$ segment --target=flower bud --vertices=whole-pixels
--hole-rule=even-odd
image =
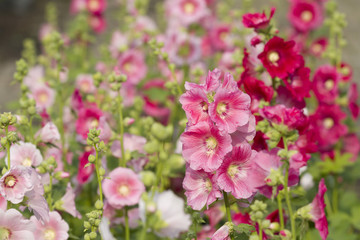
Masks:
[[[102,201],[98,200],[97,200],[95,204],[95,208],[99,210],[103,209],[103,205],[104,206]]]
[[[95,156],[91,154],[90,156],[89,154],[88,160],[90,163],[94,163],[96,159],[96,157]]]
[[[140,173],[142,181],[146,187],[148,187],[153,186],[154,182],[155,184],[156,178],[155,174],[151,171],[144,171]]]

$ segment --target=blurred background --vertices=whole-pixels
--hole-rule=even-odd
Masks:
[[[41,25],[45,20],[45,8],[48,0],[0,0],[0,111],[6,111],[8,103],[17,99],[19,94],[19,86],[15,85],[10,85],[15,68],[15,61],[20,58],[24,39],[29,38],[36,40],[38,39],[38,33]],[[360,33],[359,29],[360,15],[358,12],[360,5],[360,0],[338,0],[339,10],[346,14],[348,25],[345,31],[345,37],[349,44],[345,47],[343,59],[352,66],[354,72],[353,77],[354,81],[359,82],[360,74]],[[71,0],[55,0],[58,10],[60,28],[63,30],[71,17],[69,13],[69,8]],[[273,2],[277,5],[277,10],[275,17],[280,28],[288,26],[286,15],[288,8],[288,0],[278,0]],[[271,3],[269,0],[254,0],[254,6],[257,11],[268,10]],[[165,0],[151,0],[152,4],[153,3]],[[241,24],[241,18],[238,23]]]

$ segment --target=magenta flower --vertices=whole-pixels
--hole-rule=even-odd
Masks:
[[[86,0],[86,6],[88,11],[93,14],[96,15],[102,14],[104,12],[106,8],[107,2],[106,0]]]
[[[103,115],[102,111],[95,106],[95,107],[88,108],[84,108],[80,109],[78,114],[78,118],[76,121],[76,132],[84,139],[86,139],[89,131],[89,129],[98,128],[99,126],[99,121],[101,116],[103,116]]]
[[[202,169],[207,172],[211,172],[217,170],[223,161],[225,155],[232,150],[231,139],[230,135],[225,132],[222,132],[211,123],[207,122],[199,122],[198,124],[188,127],[187,131],[181,135],[180,140],[183,145],[183,150],[182,154],[185,159],[190,165],[191,169],[198,170]]]
[[[328,65],[324,65],[319,67],[316,71],[314,75],[312,88],[319,102],[329,104],[333,104],[338,96],[339,95],[338,88],[338,84],[341,78],[341,76],[337,71],[336,67],[335,67]]]
[[[270,14],[268,18],[265,14],[265,12],[261,13],[247,13],[243,15],[242,20],[243,25],[247,28],[252,28],[259,29],[266,28],[269,24],[274,14],[276,9],[275,8],[271,8]]]
[[[327,190],[326,186],[323,178],[319,183],[319,187],[318,192],[313,201],[310,205],[311,207],[310,213],[312,220],[315,224],[315,226],[318,230],[322,239],[326,240],[328,233],[328,224],[327,219],[325,213],[325,207],[326,205],[324,201],[324,196]]]
[[[358,95],[357,84],[352,82],[349,88],[348,92],[349,110],[350,108],[351,115],[353,119],[357,119],[359,115],[359,106],[357,102],[358,102]]]
[[[291,1],[290,11],[289,9],[288,17],[290,21],[297,30],[301,32],[307,32],[321,26],[324,17],[323,16],[323,10],[320,4],[319,4],[315,1],[299,0],[295,0],[297,1]]]
[[[92,75],[88,74],[79,74],[76,79],[75,85],[77,90],[78,88],[81,92],[89,94],[89,93],[93,93],[96,91],[96,87],[94,85]]]
[[[145,186],[140,180],[138,176],[130,169],[118,167],[111,172],[108,177],[111,178],[103,180],[103,188],[104,194],[108,201],[110,205],[111,205],[115,208],[121,208],[124,206],[129,206],[134,205],[138,203],[142,194],[145,190]]]
[[[12,145],[10,149],[10,161],[11,167],[15,166],[20,165],[28,167],[33,166],[38,166],[43,160],[43,158],[40,152],[36,147],[36,146],[31,143],[27,143],[20,141],[19,143],[15,144]],[[7,159],[5,162],[7,163]]]
[[[129,50],[122,54],[118,61],[117,65],[119,69],[119,71],[127,76],[127,82],[128,82],[134,85],[138,84],[145,76],[147,72],[147,66],[145,62],[143,53],[139,51],[133,50]]]
[[[295,41],[289,41],[285,42],[282,38],[275,36],[267,42],[262,53],[260,53],[258,57],[261,61],[273,79],[275,77],[283,78],[290,74],[294,73],[297,68],[303,65],[304,61],[302,56],[298,54],[294,47],[295,47]]]
[[[192,168],[187,168],[185,177],[183,181],[183,187],[186,191],[185,194],[187,197],[187,203],[195,210],[201,210],[205,205],[207,209],[210,204],[214,202],[217,198],[221,198],[222,194],[214,180],[214,175],[210,173],[205,172],[201,170],[197,171],[190,169]]]
[[[77,180],[79,183],[80,184],[85,184],[90,178],[95,168],[93,164],[89,165],[91,166],[84,167],[89,163],[88,159],[89,155],[93,153],[93,150],[89,150],[91,151],[85,151],[79,158],[79,165],[78,169]]]
[[[186,25],[197,22],[202,18],[206,16],[208,12],[205,0],[168,0],[166,3],[167,12],[174,17],[183,24]]]
[[[235,198],[239,199],[243,199],[251,197],[254,193],[256,191],[254,187],[250,169],[256,155],[256,151],[252,150],[249,144],[245,143],[234,147],[231,153],[226,155],[223,163],[217,171],[216,176],[217,182],[219,187],[226,192],[230,192]]]
[[[35,227],[31,221],[24,218],[20,212],[19,212],[15,209],[10,209],[6,211],[4,211],[0,209],[0,239],[8,240],[35,240],[35,238],[33,232],[35,229]]]
[[[323,53],[326,49],[328,45],[328,41],[327,38],[322,37],[313,41],[309,49],[312,54],[317,57],[321,57]]]
[[[227,50],[231,50],[233,47],[233,38],[231,35],[231,27],[228,25],[221,24],[223,25],[219,25],[212,28],[209,34],[210,36],[210,40],[214,48],[214,49],[222,51]]]
[[[107,22],[106,24],[106,19],[101,15],[91,15],[88,20],[90,25],[95,33],[102,33],[106,28]]]
[[[341,81],[346,82],[350,81],[352,78],[353,72],[352,67],[348,64],[344,62],[342,62],[340,68],[340,72],[342,76],[341,79]]]
[[[191,82],[186,82],[185,84],[185,88],[186,90],[190,90],[198,88],[204,90],[207,95],[210,92],[216,91],[219,87],[221,83],[220,78],[222,74],[221,70],[220,70],[216,68],[212,71],[208,71],[208,74],[206,78],[205,83],[200,84],[196,84]]]
[[[306,97],[310,97],[311,84],[309,74],[310,76],[310,69],[306,67],[300,67],[292,74],[290,74],[287,80],[283,79],[286,86],[286,87],[296,99],[297,100],[302,100]]]
[[[193,88],[182,95],[179,100],[186,114],[190,124],[193,125],[197,124],[199,122],[204,121],[208,121],[210,117],[208,112],[209,104],[206,93],[203,89],[199,88]]]
[[[30,219],[34,225],[35,226],[34,235],[36,239],[41,240],[67,240],[69,236],[68,233],[69,229],[69,225],[63,220],[58,212],[54,211],[49,213],[50,218],[48,222],[43,223],[39,221],[33,216]]]

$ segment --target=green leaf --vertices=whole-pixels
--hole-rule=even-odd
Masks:
[[[239,233],[244,233],[248,235],[252,234],[250,233],[256,230],[254,226],[253,225],[245,224],[240,224],[236,226],[234,226],[234,230]]]

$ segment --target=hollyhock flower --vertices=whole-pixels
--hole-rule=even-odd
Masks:
[[[273,7],[272,6],[269,17],[268,18],[265,14],[265,12],[261,13],[247,13],[243,15],[242,20],[243,25],[247,28],[252,28],[259,29],[266,28],[269,24],[275,12],[275,8]]]
[[[184,213],[184,200],[175,195],[172,191],[168,190],[159,194],[155,194],[154,201],[156,205],[156,209],[161,213],[161,218],[167,225],[154,233],[160,237],[178,238],[181,232],[185,232],[188,231],[191,224],[191,220],[190,215]]]
[[[186,190],[185,195],[187,196],[187,200],[188,204],[195,210],[201,210],[205,205],[207,209],[210,204],[214,202],[218,198],[223,197],[219,189],[214,180],[214,175],[210,173],[205,172],[201,170],[199,171],[195,171],[190,168],[187,168],[185,177],[183,183],[183,188]]]
[[[306,67],[302,67],[297,69],[294,73],[289,75],[288,79],[283,79],[287,89],[291,92],[291,93],[298,101],[302,100],[307,97],[311,97],[309,93],[311,89],[310,74],[310,69]]]
[[[30,220],[35,226],[34,235],[36,239],[41,240],[50,240],[48,239],[64,240],[68,239],[69,235],[68,236],[69,226],[66,221],[64,221],[58,212],[54,211],[49,213],[50,219],[49,217],[49,221],[45,222],[45,224],[38,221],[33,215],[30,219]]]
[[[146,138],[139,136],[127,133],[124,133],[123,139],[124,145],[124,150],[126,151],[133,152],[137,151],[140,153],[141,153],[145,154],[144,147],[146,143]],[[115,157],[120,158],[122,157],[121,152],[121,146],[120,141],[116,141],[118,140],[114,141],[111,147],[111,152]]]
[[[357,160],[360,150],[360,143],[359,139],[356,134],[352,133],[351,134],[347,134],[343,139],[343,143],[342,152],[349,153],[350,153],[354,156],[351,159],[352,162],[354,162]]]
[[[233,133],[231,135],[232,141],[232,145],[237,145],[245,142],[245,141],[249,142],[253,140],[256,134],[256,119],[254,115],[250,115],[249,122],[243,126],[237,128],[237,130]]]
[[[23,79],[23,83],[30,89],[34,88],[34,87],[39,85],[43,85],[43,83],[45,75],[44,71],[44,67],[39,65],[37,65],[29,69],[27,76]]]
[[[166,49],[168,49],[169,57],[171,61],[178,65],[191,64],[199,60],[201,56],[201,39],[197,37],[184,34],[179,34],[177,33],[174,40],[170,38],[167,41],[166,45]]]
[[[211,239],[214,240],[231,240],[230,235],[230,228],[228,224],[226,223],[218,229],[214,234]]]
[[[60,140],[60,134],[57,127],[56,126],[53,122],[49,122],[45,124],[45,125],[36,135],[38,134],[40,138],[43,142],[55,143],[56,141]]]
[[[200,84],[196,84],[191,82],[185,82],[185,88],[186,90],[190,90],[198,88],[204,90],[206,94],[207,94],[216,90],[219,88],[221,81],[220,82],[220,77],[222,73],[219,69],[215,68],[213,71],[209,71],[204,83]]]
[[[47,149],[44,155],[44,158],[47,159],[51,157],[53,157],[55,160],[57,164],[57,166],[54,170],[55,172],[62,171],[63,171],[62,151],[61,149],[62,148],[52,147]]]
[[[81,74],[77,76],[75,84],[76,88],[77,89],[78,89],[84,93],[90,94],[88,93],[93,93],[96,91],[96,87],[94,85],[92,75],[88,74]]]
[[[76,122],[76,130],[77,134],[81,135],[82,138],[86,140],[87,136],[89,129],[98,128],[99,126],[99,122],[100,118],[103,114],[99,108],[95,107],[88,108],[85,107],[81,109],[80,110],[78,114],[78,118]]]
[[[209,104],[208,99],[206,93],[203,89],[197,88],[195,88],[185,92],[180,98],[179,101],[182,105],[182,107],[184,110],[188,119],[190,124],[193,125],[197,124],[199,122],[204,121],[208,121],[210,117],[208,112]]]
[[[231,192],[234,197],[238,199],[243,199],[251,197],[255,191],[251,177],[250,172],[251,166],[255,156],[256,156],[256,151],[252,150],[249,144],[245,143],[234,147],[233,148],[232,152],[226,155],[223,163],[220,167],[216,172],[216,176],[217,182],[219,187],[226,192]]]
[[[258,57],[261,61],[273,79],[275,77],[283,78],[292,73],[298,68],[304,64],[304,61],[302,56],[298,54],[296,50],[294,49],[295,43],[294,41],[289,41],[285,42],[282,38],[275,36],[267,42],[262,53]]]
[[[78,169],[77,180],[79,183],[80,184],[84,184],[88,181],[92,174],[95,168],[93,164],[92,164],[89,166],[85,167],[85,165],[89,163],[88,160],[89,155],[93,153],[93,150],[89,150],[91,151],[85,151],[79,158],[79,165]]]
[[[214,27],[213,27],[210,32],[209,34],[210,38],[210,40],[214,48],[214,49],[222,51],[225,50],[229,50],[233,48],[233,38],[231,35],[231,27],[228,25],[218,25]]]
[[[102,33],[105,29],[107,25],[106,22],[105,18],[101,15],[91,15],[88,20],[90,25],[95,33]]]
[[[138,176],[130,169],[118,167],[112,171],[109,175],[109,179],[103,179],[103,188],[104,194],[108,201],[110,205],[116,208],[121,208],[124,206],[129,206],[134,205],[138,203],[142,194],[145,190],[144,184],[140,180]]]
[[[328,42],[327,38],[321,37],[323,38],[319,38],[313,41],[309,49],[312,54],[317,57],[321,57],[322,55],[325,51],[327,47],[328,43]]]
[[[55,100],[55,91],[51,88],[45,85],[37,85],[31,89],[31,95],[34,99],[36,102],[36,107],[40,108],[41,110],[43,109],[47,109],[53,105]]]
[[[290,9],[288,14],[288,18],[289,20],[298,31],[303,32],[307,32],[316,28],[322,25],[323,19],[323,10],[321,6],[315,1],[299,0],[295,1],[291,1]]]
[[[113,58],[117,58],[120,56],[121,52],[127,49],[128,41],[126,36],[119,31],[115,31],[112,36],[109,48],[109,50]]]
[[[293,93],[294,91],[289,90],[288,88],[283,86],[279,86],[277,89],[277,94],[275,103],[279,105],[283,105],[287,108],[292,108],[294,107],[298,109],[302,109],[305,108],[306,104],[304,99],[296,97]],[[312,85],[305,87],[310,90],[311,86]]]
[[[70,13],[72,14],[76,14],[80,12],[85,10],[86,8],[86,0],[72,0],[70,6]]]
[[[357,104],[358,96],[357,85],[356,83],[352,83],[349,88],[348,93],[349,108],[353,119],[356,119],[359,115],[359,105]]]
[[[318,192],[313,201],[310,205],[310,211],[311,219],[315,224],[315,226],[318,230],[322,239],[324,240],[327,238],[328,232],[328,224],[327,219],[325,213],[325,207],[326,205],[324,201],[324,196],[327,190],[327,188],[324,182],[324,179],[320,179],[322,180],[319,183],[319,187]]]
[[[82,218],[81,214],[77,211],[75,203],[75,198],[76,196],[74,191],[70,183],[68,183],[65,194],[61,199],[60,201],[61,205],[59,208],[64,211],[65,211],[74,217],[81,219]]]
[[[222,206],[219,204],[215,204],[210,208],[204,211],[204,214],[208,217],[210,226],[213,227],[215,227],[222,219],[225,215],[224,211],[222,211]]]
[[[0,209],[0,239],[8,240],[23,240],[25,239],[30,240],[34,240],[35,238],[33,232],[35,229],[35,227],[31,221],[24,218],[20,212],[15,209],[10,209],[6,211],[7,210],[4,211]]]
[[[340,68],[341,77],[341,81],[346,82],[350,81],[352,78],[353,72],[352,67],[348,64],[344,62],[342,62]]]
[[[0,212],[1,210],[6,211],[7,209],[7,201],[0,193]]]
[[[101,14],[105,11],[107,3],[107,1],[105,0],[86,0],[86,6],[88,11],[93,14],[97,15]]]
[[[208,11],[207,8],[205,0],[169,0],[166,2],[166,6],[167,12],[181,22],[182,24],[187,25],[197,22],[202,18],[206,16]]]
[[[106,118],[105,116],[101,116],[99,119],[99,124],[97,129],[100,130],[100,134],[99,136],[100,140],[105,142],[105,143],[109,142],[110,139],[112,134],[112,131],[109,125],[106,120]]]
[[[28,167],[33,166],[38,166],[43,160],[43,158],[40,152],[36,147],[36,146],[31,143],[27,143],[20,141],[19,143],[15,144],[13,144],[10,148],[10,161],[11,167],[14,166],[20,165]],[[7,163],[7,159],[5,162]]]
[[[185,159],[190,165],[191,169],[198,170],[203,169],[207,172],[211,172],[217,170],[221,164],[225,155],[232,150],[231,139],[230,135],[224,132],[219,131],[212,123],[206,122],[199,122],[198,124],[188,127],[187,131],[182,134],[180,140],[183,145],[183,150],[182,154]]]
[[[324,65],[319,67],[316,71],[314,75],[312,88],[317,99],[322,103],[332,104],[338,96],[339,92],[338,91],[338,84],[341,78],[341,76],[337,71],[335,67],[328,65]]]
[[[84,109],[84,103],[82,99],[82,96],[79,89],[75,89],[71,97],[71,105],[72,109],[76,112],[80,111],[83,107]]]
[[[135,50],[129,50],[122,54],[118,61],[117,68],[118,66],[119,71],[127,76],[127,82],[128,82],[134,85],[138,84],[145,76],[147,72],[147,66],[145,62],[143,53],[139,51]]]

